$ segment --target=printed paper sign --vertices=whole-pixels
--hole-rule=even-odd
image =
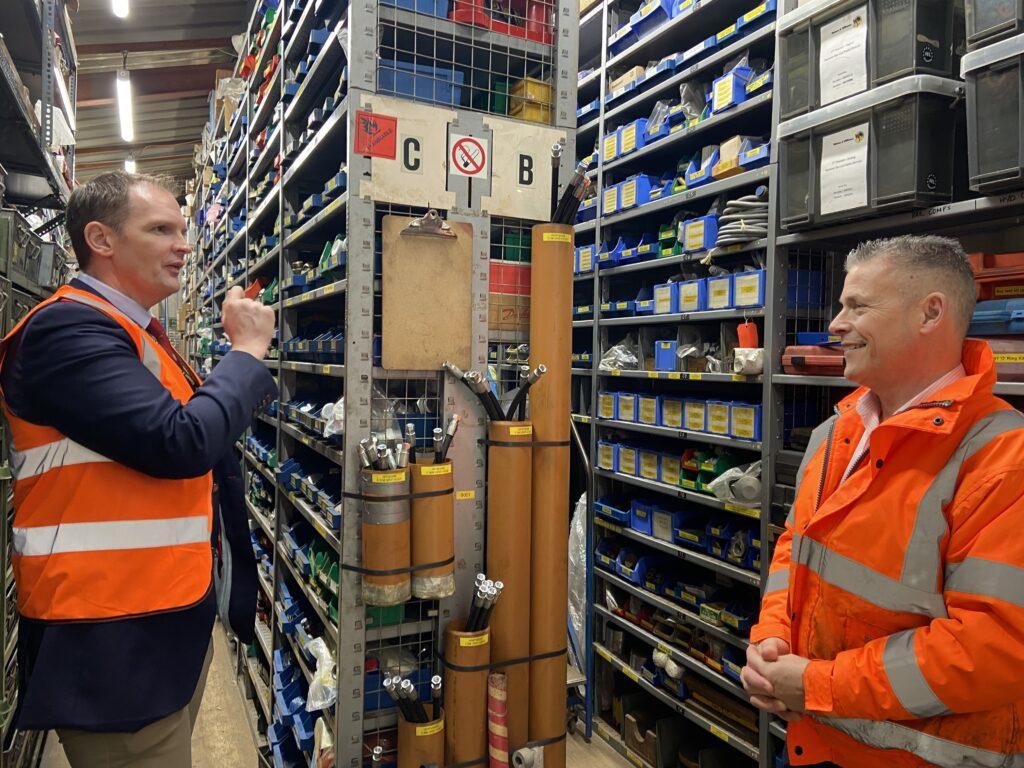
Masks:
[[[820,213],[824,215],[862,207],[868,203],[868,170],[869,122],[825,136],[822,141],[822,149],[819,184],[820,194]]]
[[[820,30],[821,39],[819,59],[819,80],[821,105],[825,105],[863,91],[867,88],[867,31],[868,19],[867,6],[861,6],[822,26]]]
[[[452,133],[449,138],[449,167],[451,173],[472,178],[484,179],[488,178],[489,162],[488,153],[484,140],[469,136]]]

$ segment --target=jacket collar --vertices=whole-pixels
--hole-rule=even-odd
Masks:
[[[902,426],[913,427],[939,432],[949,432],[966,402],[980,395],[991,396],[996,380],[996,374],[994,356],[987,342],[976,339],[966,339],[963,345],[961,359],[967,376],[934,393],[928,402],[891,417],[885,424],[896,423]],[[861,387],[839,402],[835,411],[841,416],[854,409],[859,400],[870,391],[868,387]],[[942,424],[935,424],[935,408],[946,412]]]

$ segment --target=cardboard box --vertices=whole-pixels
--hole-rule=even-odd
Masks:
[[[488,325],[490,331],[505,331],[528,332],[530,325],[530,296],[524,295],[497,293],[488,293]]]
[[[598,0],[580,0],[579,7],[579,14],[581,18],[583,16],[598,3]]]
[[[631,68],[613,80],[609,85],[609,93],[613,92],[626,85],[644,74],[646,70],[641,66],[636,66]]]

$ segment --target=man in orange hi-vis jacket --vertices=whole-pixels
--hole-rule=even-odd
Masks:
[[[792,765],[834,764],[845,768],[907,768],[914,766],[1005,768],[1024,765],[1024,417],[992,393],[996,377],[993,354],[985,342],[965,339],[975,302],[974,274],[959,243],[939,237],[902,237],[862,244],[849,255],[840,311],[829,330],[842,338],[847,377],[862,387],[838,404],[834,416],[815,430],[800,468],[795,503],[776,545],[758,624],[753,628],[742,680],[753,704],[788,720],[787,748]]]

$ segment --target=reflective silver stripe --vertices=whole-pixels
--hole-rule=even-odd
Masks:
[[[31,477],[35,477],[55,468],[89,463],[110,462],[108,458],[69,439],[65,438],[44,445],[22,451],[10,450],[11,469],[15,480],[24,480]]]
[[[947,563],[945,575],[945,592],[953,591],[994,598],[1024,608],[1024,568],[1000,562],[978,558],[970,557],[959,563]]]
[[[765,587],[765,594],[788,589],[789,578],[790,570],[787,568],[772,572],[768,576]]]
[[[830,585],[840,588],[877,606],[888,610],[919,614],[935,618],[947,618],[945,603],[942,594],[914,589],[859,562],[831,550],[815,540],[799,534],[794,534],[791,549],[791,562],[805,566]]]
[[[931,688],[918,664],[914,648],[914,639],[917,629],[909,629],[888,636],[883,653],[883,665],[890,684],[904,709],[916,718],[927,718],[951,713]]]
[[[941,558],[940,545],[948,527],[944,510],[955,494],[960,471],[964,463],[994,439],[1007,432],[1024,428],[1024,415],[1011,409],[991,413],[973,424],[947,463],[935,477],[919,503],[913,531],[907,547],[900,581],[905,585],[921,590],[930,591],[936,589],[941,571]]]
[[[869,746],[879,749],[900,749],[914,754],[926,761],[942,768],[1024,768],[1024,753],[1003,753],[965,745],[907,727],[891,721],[873,721],[860,719],[816,718],[817,722],[836,729]]]
[[[142,549],[210,542],[207,516],[188,517],[167,519],[77,523],[13,529],[13,549],[16,554],[27,557],[82,552]]]
[[[161,365],[156,342],[149,337],[147,332],[142,335],[143,342],[141,351],[143,364],[156,378],[160,378]],[[133,325],[138,325],[110,303],[87,295],[69,295],[62,297],[68,300],[75,301],[95,308],[105,313],[116,316]]]

